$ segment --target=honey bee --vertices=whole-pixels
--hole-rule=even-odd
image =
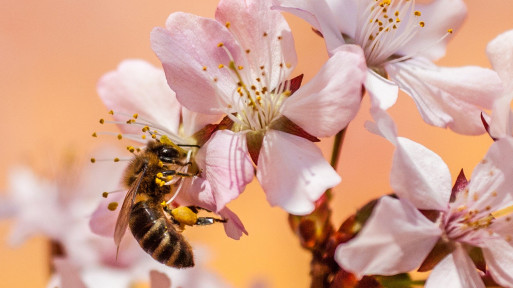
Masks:
[[[121,208],[115,227],[114,240],[118,248],[122,238],[128,226],[141,247],[156,260],[170,267],[182,268],[194,266],[194,262],[192,248],[181,233],[186,225],[208,225],[218,222],[226,222],[226,220],[209,217],[198,217],[198,210],[203,208],[195,206],[181,206],[173,209],[168,206],[165,200],[166,195],[170,195],[173,185],[163,185],[176,177],[192,177],[199,174],[197,167],[189,161],[188,152],[164,137],[159,140],[149,142],[144,150],[135,156],[125,171],[124,183],[129,188]],[[191,173],[186,167],[195,172]]]

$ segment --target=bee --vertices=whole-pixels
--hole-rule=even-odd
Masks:
[[[194,262],[192,248],[181,233],[186,225],[208,225],[218,222],[226,222],[226,220],[209,217],[198,217],[198,210],[205,209],[195,206],[180,206],[173,209],[168,206],[165,199],[171,192],[173,185],[163,185],[176,177],[192,177],[199,174],[198,169],[189,161],[188,152],[166,138],[162,137],[161,139],[149,142],[144,150],[135,156],[125,171],[124,183],[129,188],[121,208],[115,227],[114,240],[119,250],[119,245],[128,225],[134,237],[145,252],[149,254],[156,260],[170,267],[182,268],[194,266]],[[191,168],[192,174],[186,168]]]

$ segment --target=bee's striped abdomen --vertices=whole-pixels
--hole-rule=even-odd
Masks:
[[[156,260],[169,266],[178,268],[194,266],[192,249],[180,233],[176,231],[172,224],[166,217],[161,206],[148,199],[136,202],[132,208],[129,220],[129,226],[134,236],[138,241],[141,247]]]

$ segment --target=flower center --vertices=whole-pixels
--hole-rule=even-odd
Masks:
[[[290,81],[285,81],[290,71],[291,65],[280,62],[278,67],[271,67],[272,59],[269,59],[269,64],[259,66],[258,71],[254,71],[236,63],[229,50],[225,47],[223,43],[219,43],[218,47],[222,49],[229,57],[230,61],[227,65],[223,64],[219,64],[218,69],[228,69],[236,85],[226,104],[222,103],[225,108],[225,112],[230,119],[234,121],[234,131],[241,131],[249,130],[256,131],[267,129],[272,122],[280,117],[283,100],[291,94],[290,87]],[[272,79],[278,79],[277,86],[274,84]],[[246,49],[246,55],[250,54],[252,50]],[[263,38],[268,37],[267,33],[263,33]],[[281,40],[280,36],[277,40]]]
[[[359,1],[357,27],[355,38],[355,42],[363,48],[367,61],[368,67],[379,67],[393,55],[419,32],[420,29],[425,26],[424,22],[420,20],[421,12],[414,10],[415,0],[368,0],[366,1]]]

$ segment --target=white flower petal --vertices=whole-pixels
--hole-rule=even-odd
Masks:
[[[359,108],[362,96],[362,85],[366,75],[366,68],[363,55],[363,51],[357,46],[353,45],[344,45],[331,57],[311,81],[304,85],[291,96],[284,101],[282,108],[282,114],[309,133],[310,134],[319,137],[329,137],[346,127],[356,114]]]
[[[315,208],[314,203],[326,190],[335,186],[341,181],[340,177],[324,158],[319,148],[313,143],[303,138],[275,130],[270,130],[265,135],[259,157],[257,171],[257,177],[264,191],[267,195],[267,199],[271,205],[278,205],[291,214],[300,215],[308,214]]]
[[[398,96],[399,88],[395,83],[388,80],[380,76],[373,71],[369,69],[367,75],[365,83],[365,87],[370,96],[373,109],[378,108],[384,110],[386,110],[395,104]]]
[[[437,154],[423,146],[407,138],[399,137],[396,149],[394,155],[390,179],[393,190],[400,198],[407,199],[419,209],[431,209],[443,211],[447,209],[451,192],[451,175],[449,169],[443,160]]]
[[[486,247],[483,247],[483,254],[485,258],[486,263],[493,278],[496,282],[502,286],[507,287],[513,287],[513,248],[510,243],[505,240],[501,238],[495,239],[490,239],[485,242]]]
[[[385,196],[379,200],[364,227],[355,238],[338,246],[335,255],[335,259],[341,267],[355,274],[359,277],[372,274],[391,275],[410,271],[420,265],[438,240],[442,232],[437,225],[426,218],[411,204],[407,201],[400,200]]]
[[[494,69],[498,74],[501,79],[504,83],[506,88],[508,87],[507,91],[513,92],[511,89],[513,89],[513,29],[503,33],[498,36],[489,43],[486,51],[489,59]]]
[[[448,127],[457,133],[471,135],[480,134],[485,132],[481,119],[482,109],[491,109],[495,99],[499,97],[502,90],[502,86],[496,73],[488,69],[472,66],[454,68],[438,67],[425,59],[418,58],[387,65],[386,70],[393,81],[399,85],[401,89],[413,98],[424,120],[429,124],[440,127]]]
[[[426,283],[425,288],[437,288],[441,287],[460,288],[486,288],[480,277],[471,259],[461,247],[457,247],[456,249],[439,263],[436,266],[431,273]]]

